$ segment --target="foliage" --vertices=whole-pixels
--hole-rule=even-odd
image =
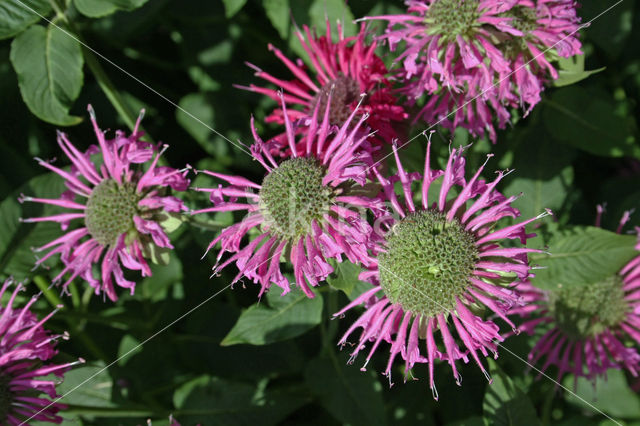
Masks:
[[[574,396],[573,376],[566,377],[561,389],[543,377],[537,380],[522,362],[535,342],[534,337],[519,335],[502,344],[522,360],[505,351],[491,366],[492,386],[471,363],[462,368],[466,384],[458,390],[446,369],[436,366],[439,383],[440,402],[432,401],[425,367],[406,373],[400,364],[394,367],[394,387],[378,373],[386,368],[386,356],[375,357],[363,372],[335,344],[351,322],[331,320],[333,314],[363,291],[359,267],[343,261],[311,300],[296,291],[281,297],[277,288],[257,300],[259,286],[247,281],[226,289],[236,273],[231,267],[210,279],[215,254],[203,255],[212,236],[234,219],[230,214],[210,215],[210,221],[189,220],[171,233],[175,248],[167,265],[153,265],[153,277],[139,281],[135,295],[124,294],[116,304],[95,297],[84,281],[74,280],[68,297],[47,285],[62,268],[55,258],[33,271],[34,249],[62,234],[57,225],[20,223],[19,218],[39,216],[51,209],[16,202],[21,192],[43,197],[60,195],[62,184],[31,159],[61,157],[54,129],[61,128],[85,150],[94,140],[85,107],[91,102],[105,129],[133,128],[139,108],[147,109],[143,125],[149,139],[169,144],[166,163],[244,176],[260,182],[262,170],[238,147],[252,139],[248,121],[253,114],[259,133],[271,137],[279,132],[277,126],[263,122],[275,104],[261,96],[232,87],[257,82],[245,60],[266,70],[285,70],[267,46],[272,43],[292,58],[302,54],[294,31],[304,23],[324,29],[325,16],[342,22],[348,35],[358,30],[353,18],[403,11],[400,0],[228,0],[208,2],[193,0],[0,0],[0,167],[0,276],[30,281],[23,303],[34,293],[45,292],[33,309],[42,317],[58,304],[63,306],[47,324],[56,331],[68,330],[71,339],[59,345],[61,359],[85,358],[88,363],[69,372],[58,389],[68,407],[64,420],[86,425],[145,424],[147,417],[162,425],[171,413],[184,424],[351,424],[445,424],[450,425],[605,424],[606,418],[589,404],[617,420],[640,423],[640,397],[630,389],[631,378],[616,370],[594,387],[580,378]],[[624,230],[640,225],[640,148],[638,126],[640,90],[640,2],[625,0],[582,31],[585,56],[561,63],[560,80],[545,90],[542,102],[526,117],[518,116],[512,127],[499,132],[496,146],[459,128],[453,135],[439,127],[433,136],[434,152],[446,153],[451,145],[471,144],[467,162],[479,166],[489,151],[494,154],[483,174],[489,179],[496,170],[516,169],[499,184],[506,196],[522,194],[515,204],[527,218],[550,208],[555,214],[535,227],[534,247],[550,252],[530,257],[540,267],[532,283],[542,288],[585,285],[614,273],[633,256],[634,236],[611,233],[625,209],[639,207]],[[400,151],[404,164],[420,172],[425,143],[421,136]],[[579,12],[585,23],[607,8],[603,2],[586,2]],[[607,203],[602,229],[593,227],[597,204]],[[192,208],[205,200],[192,191],[184,197]],[[208,176],[193,176],[195,187],[211,184]],[[417,122],[410,136],[418,135],[426,125]]]

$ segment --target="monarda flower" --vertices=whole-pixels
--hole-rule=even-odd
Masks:
[[[566,373],[572,373],[576,378],[582,376],[594,381],[597,376],[604,376],[609,368],[626,369],[632,376],[637,377],[640,370],[640,355],[636,349],[640,341],[640,253],[625,266],[619,272],[600,281],[586,285],[564,287],[548,291],[539,289],[528,282],[519,287],[528,306],[513,311],[530,318],[521,325],[520,329],[532,335],[541,329],[545,330],[529,354],[529,360],[533,365],[544,359],[541,371],[545,371],[551,366],[557,367],[557,381]],[[640,240],[635,248],[640,252]],[[628,216],[626,213],[621,225]]]
[[[39,248],[35,252],[47,251],[35,264],[39,265],[52,256],[59,253],[65,268],[54,278],[53,283],[61,282],[65,274],[70,273],[63,287],[79,276],[95,288],[96,294],[103,292],[112,300],[118,299],[113,284],[113,277],[117,285],[134,291],[135,283],[124,277],[123,268],[140,271],[143,276],[151,276],[151,271],[145,258],[152,259],[159,257],[161,252],[173,248],[163,226],[175,214],[187,210],[181,200],[168,194],[170,188],[177,191],[185,191],[190,183],[185,177],[187,172],[156,164],[166,146],[159,152],[153,144],[141,141],[143,133],[138,130],[141,114],[132,134],[126,138],[124,132],[116,131],[114,139],[108,140],[98,127],[93,110],[89,105],[89,112],[99,144],[90,146],[86,152],[82,152],[69,142],[65,134],[58,132],[58,143],[72,164],[69,171],[56,167],[42,159],[37,159],[40,164],[64,178],[68,190],[56,199],[44,199],[21,195],[20,200],[58,206],[71,211],[44,217],[21,219],[27,223],[47,221],[58,222],[66,233],[62,236]],[[82,224],[68,231],[69,223],[75,220],[82,220]],[[95,264],[100,265],[98,277],[94,276],[92,269]],[[140,166],[151,161],[145,170]]]
[[[273,157],[267,144],[260,140],[251,121],[255,143],[251,148],[252,155],[267,171],[261,185],[245,178],[204,171],[209,175],[225,181],[230,185],[210,189],[200,188],[196,190],[209,192],[213,206],[192,213],[244,210],[248,213],[241,221],[223,230],[210,244],[208,250],[220,243],[221,249],[217,257],[219,262],[226,251],[234,254],[213,269],[219,270],[234,262],[240,271],[233,282],[244,276],[261,285],[260,295],[274,283],[282,289],[284,294],[290,291],[289,281],[281,272],[280,264],[282,255],[291,259],[296,283],[308,297],[315,297],[310,286],[316,286],[334,270],[327,261],[330,257],[341,261],[343,254],[352,262],[368,264],[369,257],[366,245],[371,228],[364,217],[352,208],[375,208],[375,202],[351,192],[365,184],[365,172],[372,159],[367,151],[359,150],[366,140],[366,136],[358,136],[366,114],[351,126],[358,109],[352,113],[336,133],[330,134],[329,115],[333,106],[331,98],[319,126],[315,126],[319,107],[314,110],[313,121],[306,134],[303,149],[298,146],[284,100],[282,101],[287,139],[292,157],[278,163]],[[259,235],[241,248],[241,239],[254,228]]]
[[[330,22],[327,21],[326,36],[313,35],[307,26],[303,26],[304,34],[298,30],[296,34],[310,61],[311,69],[304,66],[301,60],[293,61],[287,58],[281,51],[270,44],[269,47],[291,72],[294,76],[293,80],[279,79],[251,64],[256,71],[256,76],[274,84],[276,88],[260,87],[252,84],[248,87],[241,86],[237,87],[266,95],[275,100],[280,101],[280,90],[284,90],[284,97],[287,107],[286,114],[293,123],[303,123],[309,120],[317,106],[324,112],[330,94],[332,103],[329,119],[330,124],[340,127],[358,107],[359,114],[370,114],[366,124],[377,134],[372,142],[390,141],[397,136],[397,125],[408,116],[391,91],[391,85],[387,77],[388,72],[383,62],[374,52],[377,46],[375,42],[369,43],[365,41],[366,31],[363,26],[355,37],[344,37],[342,27],[338,25],[339,38],[337,42],[332,41]],[[277,108],[266,118],[266,122],[284,123],[285,109]],[[277,147],[287,147],[288,143],[285,134],[275,137]],[[365,94],[364,100],[361,100],[361,94]]]
[[[461,377],[456,366],[456,360],[462,359],[466,364],[472,357],[489,381],[489,376],[479,357],[479,352],[486,357],[489,350],[497,357],[497,341],[504,341],[497,324],[480,316],[487,309],[515,329],[515,325],[507,316],[509,308],[520,300],[511,287],[530,276],[527,254],[539,250],[500,244],[505,239],[518,239],[523,245],[532,234],[525,233],[525,226],[537,217],[501,228],[496,224],[502,218],[519,216],[519,212],[511,206],[516,196],[506,198],[495,189],[505,174],[501,172],[491,183],[478,178],[484,165],[469,180],[465,181],[465,163],[461,148],[452,150],[445,171],[431,169],[429,142],[423,174],[405,172],[394,146],[398,174],[388,179],[377,173],[386,200],[398,217],[383,217],[380,229],[388,228],[386,235],[378,234],[382,241],[377,250],[376,264],[361,274],[361,279],[368,279],[374,286],[334,315],[341,316],[357,305],[365,304],[366,310],[341,338],[339,344],[343,346],[358,327],[363,329],[351,357],[351,361],[371,342],[371,346],[363,370],[383,340],[392,344],[385,374],[391,380],[392,363],[398,354],[405,360],[407,375],[416,363],[429,363],[429,382],[434,398],[438,398],[434,377],[434,363],[436,359],[445,360],[450,364],[457,384],[461,385]],[[421,181],[421,190],[415,195],[412,190],[412,183]],[[403,197],[397,196],[393,187],[401,188]],[[421,199],[421,204],[416,205],[414,199]]]
[[[64,372],[79,362],[65,364],[53,364],[46,362],[57,354],[56,343],[60,338],[67,339],[67,334],[55,335],[48,332],[42,325],[56,312],[51,313],[39,321],[29,309],[37,299],[33,297],[21,310],[13,306],[17,293],[25,288],[18,283],[5,306],[0,305],[0,425],[18,425],[27,424],[30,420],[59,423],[64,420],[56,414],[67,406],[50,400],[58,397],[55,387],[57,380],[52,380],[51,373],[62,379]],[[6,280],[0,291],[0,299],[4,295],[8,288],[13,284],[12,280]]]
[[[527,114],[540,100],[540,94],[546,81],[558,78],[558,72],[551,63],[559,57],[569,57],[583,53],[576,32],[580,29],[575,0],[431,0],[423,1],[407,0],[408,14],[364,18],[389,21],[389,28],[383,37],[394,51],[399,42],[405,42],[398,58],[403,63],[406,82],[403,91],[413,100],[428,92],[431,96],[418,115],[429,123],[439,122],[452,129],[462,125],[478,136],[488,132],[492,141],[497,140],[492,117],[497,116],[498,126],[503,129],[510,118],[509,107],[523,107]]]

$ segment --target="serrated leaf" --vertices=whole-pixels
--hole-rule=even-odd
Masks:
[[[331,414],[343,424],[362,425],[382,425],[386,424],[381,388],[375,377],[373,371],[361,371],[357,366],[347,365],[347,355],[342,353],[333,357],[322,357],[312,360],[305,371],[305,380],[312,392],[318,396],[321,403]]]
[[[100,361],[89,365],[78,366],[65,373],[63,382],[56,387],[59,394],[64,395],[68,393],[61,402],[66,404],[70,404],[91,407],[114,407],[115,405],[111,400],[111,391],[113,386],[113,382],[109,374],[107,369],[104,369],[104,363]]]
[[[638,254],[634,247],[637,237],[630,235],[622,235],[594,227],[575,227],[568,230],[558,232],[552,236],[548,244],[550,255],[540,254],[532,254],[530,258],[532,264],[538,264],[544,268],[535,271],[536,277],[532,280],[533,284],[540,288],[551,289],[561,286],[566,288],[598,282],[619,272],[622,267]]]
[[[179,420],[184,424],[223,425],[268,425],[277,424],[302,405],[306,400],[297,393],[274,390],[263,390],[244,383],[229,381],[214,377],[202,376],[188,382],[177,389],[174,395],[174,403],[181,413]]]
[[[83,84],[83,58],[79,43],[62,30],[52,26],[45,28],[37,24],[22,33],[12,42],[10,58],[17,75],[21,94],[24,101],[34,115],[43,120],[53,124],[65,126],[74,125],[80,123],[82,118],[69,115],[68,111],[79,94]]]
[[[49,1],[45,0],[0,0],[0,39],[9,38],[21,32],[29,26],[37,22],[41,19],[39,15],[45,16],[52,10]]]
[[[572,86],[559,89],[544,101],[544,107],[542,114],[545,125],[550,134],[557,140],[571,145],[596,155],[615,157],[630,155],[639,155],[640,149],[626,117],[617,114],[614,101],[608,94],[595,90],[588,91],[578,86]]]
[[[579,407],[596,413],[600,410],[617,419],[624,418],[636,419],[640,418],[640,398],[634,391],[630,389],[623,372],[615,369],[611,369],[607,371],[607,378],[602,378],[598,377],[594,383],[587,379],[582,377],[578,378],[575,393],[577,396],[572,392],[566,392],[565,397],[568,402]],[[574,389],[574,376],[567,376],[563,381],[563,385],[568,389]]]
[[[296,289],[282,297],[277,289],[273,289],[267,293],[268,306],[262,301],[250,307],[241,314],[237,322],[221,343],[222,347],[237,344],[243,344],[262,345],[295,337],[305,332],[319,324],[321,320],[323,301],[321,297],[309,298],[300,290]]]
[[[558,75],[559,75],[557,79],[553,81],[553,86],[560,87],[570,85],[585,79],[591,75],[604,71],[607,67],[603,67],[592,70],[584,70],[585,55],[583,54],[567,58],[559,58],[558,61],[559,66]]]
[[[74,4],[80,13],[88,17],[96,18],[106,16],[119,10],[132,11],[144,5],[149,0],[74,0]]]
[[[361,266],[355,265],[348,261],[344,261],[337,264],[334,272],[326,279],[329,285],[334,288],[343,291],[349,298],[356,285],[360,282],[358,276],[361,271]]]
[[[263,0],[263,6],[267,16],[274,27],[283,39],[287,39],[291,19],[290,12],[289,0]]]
[[[531,401],[499,367],[492,359],[488,360],[493,383],[486,387],[485,395],[483,405],[484,414],[491,425],[504,426],[530,426],[539,425],[540,421],[537,418],[535,409]]]
[[[240,11],[245,4],[246,4],[247,0],[222,0],[225,7],[225,14],[227,18],[229,18],[233,17],[236,13]]]

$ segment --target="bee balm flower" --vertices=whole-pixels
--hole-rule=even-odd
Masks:
[[[575,0],[515,0],[507,1],[485,0],[407,0],[408,13],[365,18],[387,20],[390,26],[384,37],[393,51],[400,42],[404,42],[404,47],[398,58],[403,63],[406,82],[404,92],[411,98],[417,98],[428,92],[431,96],[419,115],[429,123],[441,120],[444,125],[453,129],[461,125],[478,136],[487,131],[494,142],[496,138],[492,116],[497,116],[499,128],[503,128],[510,118],[509,107],[523,107],[527,114],[540,100],[540,94],[547,81],[558,78],[558,72],[551,63],[559,57],[567,57],[582,54],[576,32],[580,29]]]
[[[357,328],[363,329],[351,357],[351,361],[372,341],[365,367],[383,340],[391,343],[390,356],[385,373],[391,382],[391,370],[397,354],[406,361],[407,372],[417,363],[429,363],[429,380],[434,399],[438,398],[434,377],[434,363],[436,359],[445,360],[450,364],[456,381],[460,386],[461,378],[456,366],[456,359],[468,362],[470,355],[489,380],[478,353],[486,357],[489,350],[497,355],[497,341],[503,340],[497,323],[480,318],[483,309],[493,313],[515,328],[508,316],[508,310],[520,300],[511,286],[529,276],[527,253],[540,251],[523,247],[503,247],[500,242],[507,239],[519,239],[522,244],[532,235],[525,233],[525,225],[535,218],[501,228],[496,223],[504,217],[516,218],[520,213],[510,205],[516,197],[505,197],[494,188],[505,175],[501,172],[492,183],[479,179],[483,166],[466,182],[462,149],[453,149],[444,171],[430,169],[430,142],[427,151],[424,174],[405,172],[394,146],[398,174],[388,179],[376,171],[386,199],[393,208],[397,218],[387,217],[383,222],[389,229],[376,250],[378,254],[376,263],[360,276],[375,285],[334,315],[340,316],[357,305],[366,304],[366,310],[341,338],[339,344],[344,345]],[[421,205],[415,205],[412,183],[421,180]],[[440,179],[440,187],[433,202],[429,198],[430,189],[436,191],[435,180]],[[394,185],[402,189],[403,197],[397,197]],[[442,344],[436,344],[439,333]]]
[[[58,252],[65,266],[62,272],[54,278],[53,283],[61,282],[65,274],[70,274],[63,287],[79,275],[95,288],[96,294],[102,291],[112,300],[117,300],[113,282],[134,292],[135,282],[125,279],[122,268],[141,271],[143,276],[151,276],[151,271],[144,257],[151,258],[161,250],[173,248],[161,222],[169,219],[169,214],[176,213],[186,210],[181,200],[168,194],[169,188],[178,191],[186,191],[189,182],[185,177],[186,172],[157,164],[160,154],[152,144],[140,140],[142,133],[137,130],[142,113],[139,118],[133,133],[128,137],[118,130],[113,140],[107,140],[103,132],[98,127],[93,110],[89,105],[90,115],[99,144],[91,146],[86,152],[82,152],[72,145],[63,133],[58,132],[58,143],[72,163],[71,170],[67,171],[39,159],[40,164],[64,178],[68,190],[56,199],[44,199],[21,195],[20,202],[34,202],[62,207],[70,212],[44,217],[21,219],[29,223],[46,221],[59,222],[66,234],[35,250],[48,252],[36,261],[37,266]],[[83,225],[67,231],[69,224],[75,220],[83,220]],[[91,268],[96,264],[100,264],[100,275],[95,277]],[[145,171],[139,165],[150,162]],[[101,161],[97,162],[91,155],[99,155]]]
[[[192,213],[244,210],[248,212],[242,221],[223,230],[209,245],[209,249],[220,243],[221,249],[217,257],[219,262],[226,251],[234,254],[214,269],[218,270],[234,262],[240,271],[233,282],[244,276],[262,285],[260,295],[274,283],[283,289],[283,294],[290,291],[289,280],[281,274],[280,257],[287,254],[293,265],[295,280],[309,298],[315,295],[310,289],[326,278],[333,270],[327,259],[332,258],[340,260],[344,254],[352,263],[369,263],[367,244],[371,228],[364,218],[349,207],[375,208],[376,203],[358,195],[350,193],[350,189],[364,185],[366,166],[372,162],[368,151],[360,149],[369,135],[359,133],[366,114],[351,126],[356,110],[335,133],[331,134],[329,120],[332,97],[319,126],[315,125],[319,109],[315,108],[312,124],[306,132],[305,142],[300,149],[283,99],[282,103],[287,138],[292,157],[278,163],[271,154],[267,144],[262,141],[251,124],[255,141],[251,149],[254,158],[268,171],[260,185],[244,178],[205,171],[203,172],[227,182],[229,186],[197,190],[209,192],[213,206]],[[241,239],[253,228],[260,228],[260,235],[241,248]],[[245,198],[248,202],[239,202],[238,198]]]
[[[0,424],[15,426],[25,424],[30,419],[47,422],[61,423],[63,419],[56,414],[66,406],[50,400],[58,397],[55,387],[57,382],[46,376],[53,374],[60,378],[74,363],[56,365],[46,362],[58,353],[55,347],[57,339],[69,337],[65,335],[52,335],[42,326],[55,312],[51,313],[39,321],[29,308],[36,300],[35,296],[21,309],[15,308],[13,305],[18,292],[25,288],[18,283],[5,306],[0,306]],[[0,290],[0,299],[13,281],[7,280]]]

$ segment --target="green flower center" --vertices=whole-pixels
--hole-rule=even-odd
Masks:
[[[449,221],[443,213],[432,211],[420,211],[409,215],[396,224],[387,239],[387,252],[380,255],[378,259],[381,286],[385,294],[393,304],[400,304],[405,311],[409,311],[431,317],[454,310],[456,306],[456,297],[460,297],[469,285],[469,278],[472,274],[478,259],[478,252],[473,235],[466,231],[456,219]]]
[[[503,14],[503,16],[512,17],[511,26],[518,30],[522,32],[526,35],[538,27],[536,10],[529,7],[521,6],[515,6],[507,12]]]
[[[329,114],[329,118],[330,124],[340,126],[347,120],[352,112],[351,104],[358,99],[360,92],[360,87],[358,82],[349,77],[345,76],[340,72],[337,78],[326,83],[315,96],[311,104],[312,110],[319,106],[319,110],[318,114],[319,120],[322,120],[323,115],[326,108],[329,95],[331,95],[331,104]]]
[[[264,178],[259,194],[260,198],[259,204],[261,212],[272,233],[284,239],[291,240],[310,233],[313,219],[320,222],[324,214],[328,212],[334,196],[333,190],[321,183],[327,171],[314,159],[298,157],[284,161]]]
[[[4,424],[10,412],[13,399],[13,395],[10,390],[10,377],[0,372],[0,424]]]
[[[137,204],[142,197],[136,191],[136,185],[131,183],[118,184],[115,180],[108,179],[103,181],[93,189],[86,206],[85,217],[85,224],[91,236],[99,243],[104,246],[114,245],[120,235],[129,231],[134,227],[133,218],[138,212]]]
[[[619,275],[614,275],[602,281],[584,286],[569,287],[550,292],[549,299],[549,311],[554,318],[559,329],[572,339],[578,340],[590,337],[598,334],[609,328],[614,327],[621,323],[625,318],[629,308],[623,289],[623,281]]]
[[[476,28],[481,25],[477,21],[481,15],[478,9],[479,0],[437,0],[432,3],[428,9],[425,16],[425,22],[428,26],[427,33],[431,35],[440,34],[441,38],[440,43],[448,43],[454,41],[458,35],[470,39],[474,34]]]

